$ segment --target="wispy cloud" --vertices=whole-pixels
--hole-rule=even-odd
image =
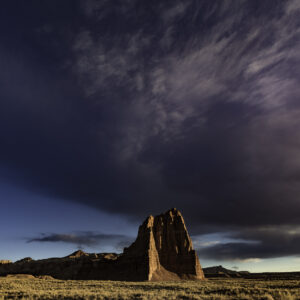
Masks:
[[[146,141],[150,133],[159,134],[169,138],[173,134],[178,135],[187,119],[196,118],[201,122],[206,119],[206,111],[216,100],[222,98],[226,101],[240,101],[270,109],[288,102],[292,92],[297,94],[298,81],[288,76],[288,68],[289,60],[293,59],[298,51],[296,39],[299,34],[299,30],[295,28],[287,12],[279,18],[270,19],[266,28],[262,29],[261,23],[265,22],[264,17],[258,18],[257,23],[253,20],[245,21],[240,32],[233,30],[242,19],[247,9],[247,1],[240,4],[233,17],[224,13],[234,4],[226,5],[213,5],[210,13],[221,20],[204,34],[185,41],[186,46],[180,51],[176,48],[164,54],[160,52],[160,48],[153,48],[156,39],[162,39],[158,43],[163,43],[170,31],[170,26],[175,26],[179,16],[185,13],[190,6],[189,2],[185,3],[178,1],[171,7],[163,7],[163,19],[168,20],[168,24],[162,27],[162,34],[157,37],[150,33],[146,33],[139,29],[129,33],[125,37],[111,36],[110,48],[106,48],[106,43],[101,39],[93,40],[87,31],[80,33],[74,47],[77,54],[76,71],[80,76],[88,95],[94,95],[98,92],[113,89],[126,90],[126,95],[137,109],[130,112],[143,115],[149,126],[143,126],[143,132],[136,133]],[[286,7],[294,7],[293,2],[287,2]],[[84,47],[83,51],[78,51],[78,44]],[[149,53],[148,60],[144,59],[144,53]],[[272,32],[272,36],[268,36],[267,32]],[[246,31],[245,36],[241,31]],[[142,107],[143,111],[137,108]]]
[[[262,261],[262,259],[258,258],[249,258],[245,259],[239,260],[238,259],[234,261],[237,261],[243,263],[258,263]]]
[[[253,222],[248,218],[239,217],[247,212],[253,212],[262,224],[275,219],[286,223],[294,208],[280,217],[281,203],[278,195],[284,194],[292,207],[297,206],[293,199],[299,190],[288,178],[297,177],[298,157],[296,152],[298,136],[296,128],[300,128],[298,114],[300,108],[296,100],[300,93],[299,84],[300,73],[294,66],[299,62],[299,33],[297,5],[295,1],[288,1],[276,5],[276,9],[269,3],[257,11],[250,1],[215,3],[175,1],[162,7],[154,6],[146,13],[142,10],[133,11],[134,1],[126,3],[122,9],[113,5],[93,8],[103,17],[88,13],[88,18],[92,25],[100,26],[110,11],[114,11],[121,20],[110,33],[109,40],[105,34],[94,34],[94,27],[87,26],[80,31],[72,46],[74,57],[73,70],[87,96],[89,102],[102,107],[112,120],[118,120],[117,126],[106,127],[100,124],[94,129],[99,135],[110,139],[110,155],[120,169],[130,166],[135,182],[139,182],[138,194],[151,185],[156,186],[146,195],[152,198],[161,195],[167,199],[189,199],[190,203],[198,202],[208,211],[220,206],[228,213],[227,222]],[[134,25],[121,35],[119,25],[129,18]],[[271,205],[273,213],[269,220],[264,211]],[[187,18],[187,11],[190,21],[182,29],[181,18]],[[133,193],[132,199],[139,198],[131,188],[128,194]],[[223,220],[223,216],[217,215],[217,220]],[[265,8],[273,13],[264,14]],[[212,25],[203,28],[203,23]],[[205,222],[212,219],[204,216]],[[191,218],[194,211],[189,211]]]
[[[199,243],[199,246],[202,247],[208,247],[216,245],[222,243],[219,241],[209,241],[207,242],[203,242]]]
[[[119,244],[128,244],[132,239],[127,236],[114,234],[108,234],[93,232],[76,232],[74,233],[63,234],[59,233],[51,233],[49,234],[43,233],[38,237],[27,239],[27,243],[37,242],[40,243],[48,242],[52,243],[61,242],[65,243],[74,244],[80,247],[84,246],[88,246],[90,247],[100,245],[111,246],[115,246],[119,247]]]
[[[299,1],[295,0],[290,0],[292,1],[288,1],[286,5],[286,13],[289,14],[299,12],[300,8],[300,6]]]

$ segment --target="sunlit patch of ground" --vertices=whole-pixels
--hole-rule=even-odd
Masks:
[[[212,279],[205,281],[159,282],[131,282],[109,281],[89,281],[59,280],[48,278],[4,277],[0,277],[0,299],[95,299],[221,299],[264,299],[268,300],[275,299],[287,300],[292,299],[300,299],[300,280],[274,280],[232,279]]]

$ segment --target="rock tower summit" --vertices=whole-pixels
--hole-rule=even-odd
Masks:
[[[59,279],[83,279],[142,281],[177,280],[204,280],[204,275],[196,252],[194,249],[183,219],[181,213],[174,208],[156,217],[149,216],[139,228],[136,240],[121,254],[109,253],[89,254],[82,251],[77,251],[66,257],[60,258],[52,258],[41,260],[23,260],[13,263],[0,265],[0,275],[15,274],[19,273],[37,275],[49,275]]]

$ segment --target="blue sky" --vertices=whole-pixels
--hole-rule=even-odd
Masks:
[[[3,202],[1,219],[0,224],[0,232],[2,240],[0,251],[2,257],[13,260],[20,259],[24,257],[29,256],[35,259],[51,257],[58,257],[67,255],[81,247],[90,252],[110,252],[115,251],[120,252],[120,248],[117,247],[115,243],[108,242],[90,246],[83,245],[69,244],[64,242],[50,243],[27,242],[33,238],[40,237],[42,233],[50,234],[54,232],[59,233],[78,234],[78,232],[104,232],[107,234],[123,234],[132,239],[136,237],[138,226],[135,222],[131,223],[123,217],[105,213],[90,208],[81,204],[77,204],[66,202],[60,199],[53,199],[30,193],[7,184],[1,184],[0,188],[1,194],[1,199],[6,199]]]

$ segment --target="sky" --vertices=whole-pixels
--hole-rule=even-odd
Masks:
[[[16,260],[30,255],[33,259],[66,255],[79,248],[89,252],[120,252],[135,239],[139,224],[150,214],[155,215],[174,207],[182,212],[203,266],[221,265],[239,270],[262,271],[300,271],[300,0],[228,0],[224,1],[190,0],[141,1],[137,0],[26,0],[9,0],[1,2],[0,18],[0,259]]]

